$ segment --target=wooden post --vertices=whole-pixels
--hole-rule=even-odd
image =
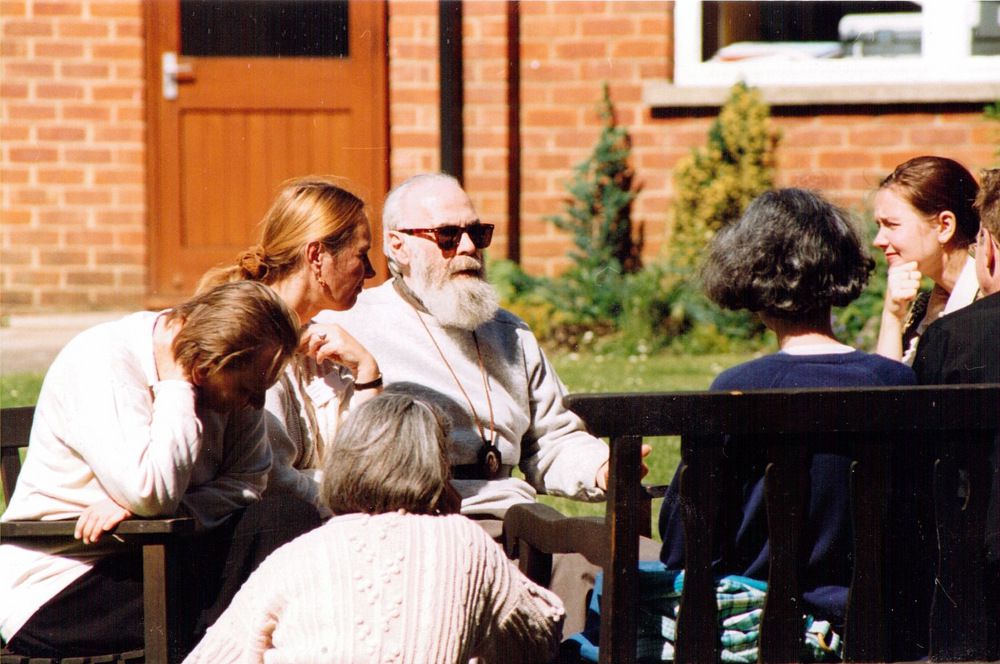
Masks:
[[[607,500],[607,522],[611,535],[611,545],[609,565],[605,571],[601,612],[600,659],[603,664],[628,664],[634,662],[636,657],[637,605],[635,600],[638,592],[637,574],[631,573],[638,567],[638,540],[636,536],[638,525],[638,507],[641,476],[640,448],[642,439],[638,436],[612,437],[610,449],[610,477]]]

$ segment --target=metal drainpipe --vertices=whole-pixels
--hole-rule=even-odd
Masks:
[[[463,105],[462,14],[462,0],[439,0],[439,58],[440,80],[440,134],[441,170],[464,182],[463,152],[464,146]]]
[[[520,0],[512,0],[507,7],[507,72],[508,80],[507,103],[508,137],[508,187],[507,208],[508,212],[507,259],[520,264],[521,256],[520,238],[521,230],[521,139],[520,116],[521,97],[520,88]]]

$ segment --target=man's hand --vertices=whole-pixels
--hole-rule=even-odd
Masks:
[[[88,507],[83,511],[76,524],[74,535],[75,539],[81,539],[84,544],[90,544],[98,541],[105,532],[112,530],[122,521],[131,517],[132,513],[109,498]]]
[[[608,487],[609,473],[609,461],[607,461],[598,469],[595,482],[598,488],[606,491]],[[644,460],[652,451],[652,447],[644,443],[641,447],[641,477],[644,477],[648,474],[649,470]]]

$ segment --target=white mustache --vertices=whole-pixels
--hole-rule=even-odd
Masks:
[[[454,256],[448,266],[448,271],[449,275],[461,272],[471,271],[482,272],[483,265],[482,262],[470,256]]]

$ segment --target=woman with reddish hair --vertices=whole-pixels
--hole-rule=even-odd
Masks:
[[[920,156],[899,165],[881,184],[875,198],[874,213],[879,229],[873,245],[885,253],[889,266],[885,299],[877,348],[879,354],[911,365],[915,355],[917,342],[924,329],[939,317],[969,304],[977,297],[978,291],[974,261],[969,255],[969,246],[974,242],[979,226],[979,216],[973,205],[979,188],[972,174],[958,162],[944,157]],[[935,284],[930,291],[920,291],[920,280],[928,276]]]

